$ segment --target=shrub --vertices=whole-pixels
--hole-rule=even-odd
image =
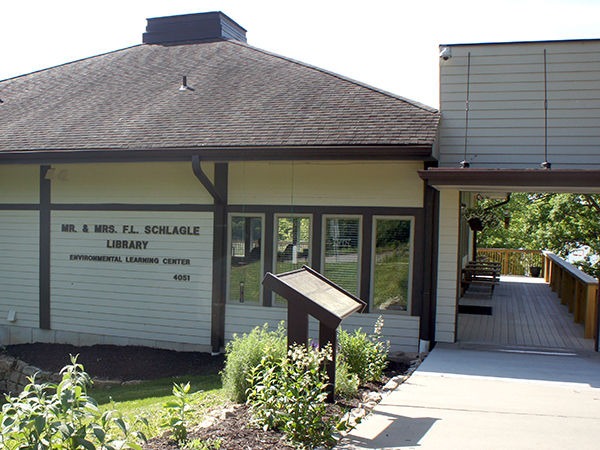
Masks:
[[[356,397],[360,382],[359,378],[355,373],[351,373],[349,367],[344,358],[338,355],[336,362],[335,391],[336,395],[342,396],[348,399]]]
[[[15,398],[7,396],[0,415],[0,442],[3,448],[9,450],[59,449],[72,450],[83,448],[90,450],[100,449],[107,450],[116,450],[127,448],[141,450],[141,446],[136,442],[147,440],[141,432],[132,430],[119,413],[113,409],[101,414],[95,400],[87,395],[87,389],[91,384],[91,380],[81,364],[76,364],[77,357],[71,357],[72,364],[62,368],[62,380],[58,385],[47,383],[35,384],[35,376],[30,378],[30,382],[19,396]]]
[[[275,331],[268,331],[268,323],[262,327],[256,327],[252,332],[241,337],[234,335],[234,339],[226,345],[225,367],[222,373],[223,388],[231,400],[238,402],[245,402],[247,397],[246,392],[250,387],[250,383],[247,378],[252,369],[258,366],[266,355],[270,355],[274,358],[280,358],[286,356],[287,343],[283,321]]]
[[[381,378],[387,364],[387,357],[390,345],[388,341],[382,341],[381,330],[383,326],[383,319],[380,315],[374,327],[374,334],[370,335],[362,332],[362,328],[355,331],[352,335],[344,330],[338,331],[338,338],[339,354],[347,364],[350,372],[355,374],[359,377],[361,385],[373,380],[377,381]]]
[[[299,448],[310,449],[321,446],[331,449],[337,442],[333,433],[350,429],[347,419],[343,421],[336,415],[328,415],[325,402],[327,395],[326,389],[328,378],[324,369],[324,362],[331,359],[331,346],[318,350],[309,349],[302,345],[295,345],[289,350],[287,355],[276,357],[270,354],[265,356],[259,365],[250,372],[249,378],[250,388],[247,402],[251,407],[253,423],[267,429],[280,429],[284,432],[286,439]]]

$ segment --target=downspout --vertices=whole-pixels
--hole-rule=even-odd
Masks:
[[[215,163],[215,183],[213,184],[207,175],[203,172],[199,156],[195,155],[192,158],[192,167],[194,174],[214,199],[213,242],[213,262],[211,320],[211,345],[213,355],[219,354],[225,343],[225,302],[227,263],[227,201],[228,179],[228,163]]]
[[[200,159],[198,155],[194,155],[192,158],[192,168],[194,173],[197,178],[203,185],[211,195],[217,204],[224,204],[226,203],[211,181],[205,173],[203,172]]]

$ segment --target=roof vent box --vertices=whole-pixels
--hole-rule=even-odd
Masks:
[[[206,40],[227,40],[231,39],[246,42],[246,30],[239,25],[227,16],[221,12],[209,12],[203,13],[153,18],[147,19],[147,24],[146,31],[143,35],[143,43],[148,44],[162,44]]]

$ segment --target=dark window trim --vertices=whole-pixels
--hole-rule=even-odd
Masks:
[[[264,212],[264,241],[263,245],[264,259],[263,261],[264,273],[270,272],[273,273],[275,265],[274,258],[274,245],[275,223],[275,214],[272,212]],[[263,297],[262,306],[269,307],[273,306],[273,299],[274,293],[269,289],[263,286]]]
[[[168,212],[172,211],[193,212],[214,212],[215,206],[211,204],[207,205],[203,204],[196,205],[192,204],[52,204],[50,209],[58,211],[138,211],[159,212],[163,211]]]
[[[168,212],[172,211],[193,212],[214,212],[214,205],[210,204],[62,204],[50,203],[49,207],[51,211],[131,211]],[[0,204],[0,210],[7,210],[40,211],[40,204]]]
[[[293,205],[293,215],[311,215],[315,216],[316,214],[325,215],[363,215],[367,214],[378,215],[417,215],[423,213],[424,208],[420,207],[373,207],[367,206],[363,207],[359,206],[321,206],[299,205]],[[280,215],[291,215],[290,208],[290,204],[286,205],[228,205],[229,211],[237,213],[245,212],[248,213],[264,213],[268,212]]]
[[[39,211],[40,209],[40,205],[36,203],[37,204],[0,204],[0,210],[15,211],[13,210],[34,211]]]
[[[412,282],[410,316],[420,316],[422,311],[423,293],[423,276],[425,252],[425,208],[413,207],[367,207],[345,206],[321,206],[293,205],[293,216],[311,216],[311,262],[314,269],[320,272],[320,261],[322,250],[322,236],[323,216],[362,216],[362,235],[360,281],[360,298],[369,300],[365,313],[369,312],[371,292],[372,263],[372,248],[373,216],[405,216],[414,218],[413,239]],[[264,272],[274,272],[275,264],[273,258],[276,235],[275,222],[276,217],[291,216],[290,205],[228,205],[229,214],[265,214],[265,251]],[[267,289],[263,289],[263,306],[274,306],[272,291]],[[318,270],[314,266],[314,262],[318,262]],[[378,312],[382,314],[389,313],[383,310]],[[270,250],[266,245],[273,246]],[[266,260],[271,257],[270,261]]]
[[[231,295],[231,264],[232,256],[231,251],[233,239],[233,233],[232,220],[234,217],[255,218],[261,219],[261,251],[260,256],[261,270],[261,274],[272,271],[266,269],[267,265],[265,261],[267,256],[266,235],[265,223],[266,217],[266,213],[235,213],[229,212],[227,222],[227,263],[226,302],[237,302],[237,300],[232,300]],[[255,301],[248,301],[247,305],[256,306],[271,306],[264,304],[264,296],[263,292],[266,288],[261,283],[260,287],[259,298]]]

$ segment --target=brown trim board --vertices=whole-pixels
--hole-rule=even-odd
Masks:
[[[502,188],[517,191],[550,191],[554,192],[563,191],[578,192],[590,189],[594,191],[600,191],[600,170],[586,169],[479,169],[429,168],[431,169],[418,171],[420,178],[426,181],[435,188],[453,188],[467,190],[493,188]]]
[[[210,162],[257,161],[324,160],[361,160],[428,161],[432,159],[432,146],[425,144],[419,145],[342,145],[338,146],[250,147],[226,147],[135,149],[108,149],[62,150],[61,149],[0,151],[0,164],[37,164],[70,163],[123,162],[182,161],[189,162],[193,156],[198,156],[201,161]]]
[[[39,247],[39,328],[48,330],[51,329],[51,303],[50,281],[51,245],[51,180],[45,178],[50,166],[43,164],[40,168],[40,203],[39,208],[40,212]]]

